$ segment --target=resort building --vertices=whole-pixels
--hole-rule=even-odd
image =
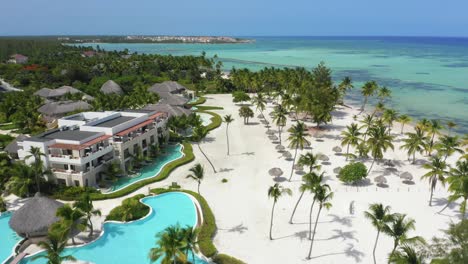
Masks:
[[[20,64],[24,64],[28,62],[28,57],[21,54],[15,54],[13,55],[12,55],[8,61],[9,63]]]
[[[158,112],[150,110],[128,110],[124,111],[85,112],[58,119],[58,128],[46,132],[36,136],[25,139],[21,142],[17,142],[18,146],[18,157],[30,164],[35,161],[31,158],[25,159],[30,153],[31,147],[37,147],[46,155],[42,159],[44,168],[51,169],[53,177],[48,179],[67,186],[96,186],[99,181],[103,179],[106,164],[113,162],[119,163],[122,170],[125,174],[131,166],[133,156],[138,154],[149,155],[151,145],[158,145],[166,141],[169,135],[166,127],[168,116],[167,112]]]
[[[161,103],[176,106],[184,106],[192,99],[196,97],[193,91],[189,90],[185,87],[178,83],[174,81],[167,81],[162,83],[157,83],[152,86],[148,88],[148,91],[159,95]]]

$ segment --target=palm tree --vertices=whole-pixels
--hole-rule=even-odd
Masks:
[[[123,171],[120,166],[120,165],[117,161],[113,161],[111,162],[106,164],[105,167],[104,173],[107,177],[109,179],[114,182],[118,180],[117,176],[122,174],[123,172]]]
[[[194,180],[198,183],[198,194],[200,194],[200,189],[201,181],[203,180],[204,176],[204,170],[203,166],[199,163],[196,164],[196,165],[192,167],[189,171],[190,171],[193,173],[185,177],[188,178],[190,178]]]
[[[435,188],[438,181],[440,181],[443,185],[445,182],[445,177],[444,177],[448,172],[446,171],[447,167],[447,166],[446,162],[442,160],[440,156],[436,156],[431,158],[431,163],[422,165],[424,166],[422,167],[429,170],[431,170],[425,174],[420,178],[423,179],[428,179],[429,181],[431,190],[429,202],[429,206],[432,206],[432,200],[433,192]]]
[[[57,209],[56,215],[61,218],[61,223],[64,230],[70,235],[71,235],[72,241],[72,242],[75,246],[74,234],[72,233],[76,231],[76,230],[81,231],[85,230],[86,226],[86,222],[83,218],[85,215],[82,211],[76,208],[72,208],[70,205],[66,204],[65,205]]]
[[[331,192],[329,186],[325,184],[326,185],[320,185],[315,188],[315,191],[314,200],[318,201],[319,205],[319,211],[318,211],[315,223],[309,251],[307,259],[311,259],[311,257],[316,230],[320,214],[323,208],[329,209],[333,205],[329,202],[333,197],[333,192]]]
[[[23,197],[30,194],[30,186],[34,184],[34,179],[36,174],[33,168],[30,167],[21,163],[13,164],[13,172],[12,170],[13,175],[6,184],[6,190],[19,196]]]
[[[415,157],[416,152],[422,153],[424,149],[425,143],[428,139],[423,130],[419,127],[415,127],[415,133],[405,133],[408,137],[404,139],[403,140],[404,144],[399,148],[403,149],[407,149],[408,159],[412,154],[413,158],[413,162],[412,163],[414,164],[416,160]]]
[[[378,95],[377,95],[382,103],[386,100],[384,99],[391,97],[391,90],[384,86],[385,87],[381,87],[378,91]]]
[[[230,154],[229,149],[230,149],[229,146],[229,136],[228,131],[230,123],[232,123],[234,120],[231,115],[227,115],[223,118],[226,125],[226,131],[227,147],[227,155],[229,155]]]
[[[83,212],[84,214],[87,219],[88,225],[90,229],[89,237],[93,237],[93,224],[91,220],[92,215],[93,216],[101,216],[101,212],[99,209],[95,209],[89,192],[85,191],[80,198],[80,199],[75,202],[74,205],[77,209],[81,210],[82,214]]]
[[[198,228],[194,228],[190,226],[186,226],[188,227],[182,229],[184,239],[185,247],[184,245],[185,253],[185,254],[188,258],[189,252],[190,251],[191,251],[192,259],[192,263],[195,263],[195,252],[197,252],[197,246],[199,243],[198,238],[197,240],[199,233],[200,233]]]
[[[349,154],[349,149],[350,145],[354,147],[356,147],[359,143],[361,134],[359,130],[360,130],[357,124],[353,123],[349,126],[347,126],[347,130],[341,132],[342,137],[341,144],[343,146],[347,145],[346,158],[346,160],[348,160]]]
[[[411,117],[405,114],[403,114],[399,116],[398,121],[402,125],[401,128],[401,134],[403,134],[404,126],[412,121]]]
[[[374,116],[372,115],[366,114],[366,116],[359,122],[362,124],[360,128],[359,129],[365,128],[364,136],[363,141],[365,141],[368,134],[369,129],[373,126],[374,122]]]
[[[449,203],[453,202],[461,198],[464,200],[460,204],[460,212],[462,216],[462,219],[465,219],[466,211],[467,207],[468,193],[468,162],[465,158],[465,160],[460,160],[456,162],[456,167],[451,168],[449,176],[446,181],[449,183],[449,188],[448,188],[451,193],[449,197]]]
[[[213,164],[209,158],[207,156],[202,149],[200,145],[200,142],[208,135],[209,131],[203,126],[197,126],[193,129],[193,133],[192,137],[197,143],[197,145],[200,151],[204,156],[212,167],[214,173],[218,173],[217,172]]]
[[[311,152],[307,152],[309,153],[303,154],[299,157],[298,164],[302,165],[303,166],[307,166],[309,169],[309,173],[311,173],[313,169],[314,170],[319,170],[321,169],[321,165],[316,163],[318,163],[318,155],[315,155]]]
[[[61,254],[66,246],[66,234],[61,232],[49,232],[47,241],[41,241],[37,244],[46,251],[46,255],[40,254],[33,257],[32,256],[32,260],[36,260],[40,258],[44,258],[47,259],[47,264],[59,264],[65,261],[73,261],[77,260],[71,255],[62,256]]]
[[[387,225],[384,225],[383,232],[392,237],[394,241],[394,245],[392,250],[390,256],[394,253],[398,246],[402,244],[409,244],[419,242],[424,244],[424,239],[418,236],[412,237],[408,237],[408,233],[415,230],[415,220],[410,218],[406,218],[406,214],[394,214],[392,222]]]
[[[368,97],[373,96],[378,88],[378,86],[376,82],[374,81],[369,81],[365,83],[361,90],[361,94],[365,97],[363,105],[361,109],[363,112],[364,110],[368,100]]]
[[[307,134],[305,133],[306,129],[305,123],[298,121],[297,124],[292,126],[288,131],[290,135],[288,139],[289,143],[289,147],[295,149],[295,152],[292,164],[291,172],[289,180],[290,182],[292,177],[298,149],[299,149],[303,150],[305,146],[309,146],[310,142],[306,139]]]
[[[281,146],[281,141],[282,141],[281,137],[282,129],[286,124],[286,119],[287,121],[286,114],[287,116],[287,111],[283,106],[279,105],[275,107],[273,118],[273,122],[277,125],[278,129],[279,139],[279,143]]]
[[[369,174],[374,164],[376,159],[382,159],[385,151],[389,148],[394,149],[394,146],[392,142],[394,137],[388,134],[385,127],[381,125],[376,125],[378,126],[371,127],[369,131],[369,137],[367,143],[370,149],[371,154],[373,158],[373,161],[369,169],[368,174]]]
[[[391,130],[393,125],[393,122],[397,120],[398,118],[398,113],[396,110],[390,109],[386,109],[383,114],[383,120],[387,123],[388,127],[388,133],[391,134]]]
[[[254,112],[247,106],[242,106],[239,110],[239,116],[243,118],[244,120],[244,124],[248,124],[249,120],[250,117],[251,119],[254,115]]]
[[[311,191],[309,192],[313,193],[314,189],[317,185],[319,185],[323,178],[323,173],[320,175],[314,172],[310,172],[302,176],[302,183],[299,189],[301,192],[301,194],[294,208],[290,218],[289,223],[292,224],[293,222],[293,218],[299,204],[303,196],[306,191]]]
[[[393,221],[394,216],[390,213],[390,208],[389,206],[385,206],[385,207],[381,204],[371,204],[369,208],[369,211],[364,212],[365,217],[371,221],[373,226],[377,229],[377,234],[373,250],[373,254],[374,264],[377,264],[375,254],[379,237],[379,236],[382,231],[387,229],[387,227],[386,227],[389,222]]]
[[[25,160],[32,158],[34,159],[35,180],[36,182],[37,188],[37,192],[40,192],[40,185],[39,178],[39,174],[42,173],[42,157],[46,157],[46,156],[41,150],[39,147],[34,147],[32,146],[29,151],[30,154],[26,156],[25,155]]]
[[[279,198],[285,194],[291,195],[292,193],[290,189],[286,188],[284,188],[277,183],[273,186],[269,187],[268,192],[268,196],[269,198],[273,198],[273,203],[271,215],[270,232],[269,231],[270,240],[273,240],[272,234],[273,222],[274,212],[275,206]]]
[[[424,118],[420,120],[416,125],[416,126],[421,128],[421,129],[426,131],[430,125],[430,121],[428,119]]]
[[[170,226],[158,233],[156,235],[157,240],[155,248],[151,248],[149,254],[149,258],[152,263],[162,258],[161,264],[175,264],[179,262],[186,263],[187,257],[184,251],[185,244],[184,241],[184,233],[181,228],[177,225],[174,226]]]
[[[443,128],[442,124],[437,120],[431,120],[428,127],[427,128],[428,133],[431,135],[431,139],[428,145],[428,155],[431,155],[434,145],[434,139],[436,134],[438,135],[440,134],[440,130],[444,129]]]
[[[347,91],[353,89],[351,88],[355,88],[354,87],[352,83],[352,79],[349,77],[347,76],[343,78],[341,82],[338,86],[338,87],[340,94],[340,101],[339,103],[343,104],[343,99]]]
[[[389,258],[389,262],[391,263],[402,264],[424,264],[425,257],[421,254],[416,252],[413,248],[408,245],[405,245],[401,246],[399,251],[394,252]]]
[[[446,125],[448,128],[448,135],[452,134],[451,133],[451,130],[456,127],[457,127],[457,124],[456,123],[452,121],[448,121]]]
[[[444,155],[444,161],[455,152],[461,153],[465,152],[459,147],[461,147],[461,143],[458,137],[456,136],[450,136],[446,135],[441,137],[439,142],[437,143],[436,143],[435,147],[441,155]]]
[[[264,114],[263,116],[263,111],[264,111],[266,107],[266,103],[267,103],[265,98],[262,93],[257,93],[257,96],[253,97],[251,100],[253,104],[256,108],[257,112],[259,110],[262,116],[265,118]]]

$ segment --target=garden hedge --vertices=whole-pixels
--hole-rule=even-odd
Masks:
[[[219,127],[220,125],[221,127],[222,120],[221,116],[218,114],[214,112],[208,111],[198,111],[196,112],[205,113],[211,115],[212,115],[211,122],[207,127],[206,125],[207,130],[210,131]]]

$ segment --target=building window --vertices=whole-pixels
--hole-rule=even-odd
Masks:
[[[130,158],[130,154],[128,149],[125,149],[124,152],[124,159],[128,158],[129,156]]]
[[[74,180],[75,187],[76,186],[80,186],[80,184],[78,180]]]
[[[151,135],[150,138],[150,144],[153,144],[155,142],[155,138],[154,135]]]

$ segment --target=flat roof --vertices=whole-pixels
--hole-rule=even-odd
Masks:
[[[90,137],[100,134],[100,132],[92,132],[76,130],[69,130],[61,131],[58,129],[50,131],[49,131],[34,137],[29,138],[28,141],[36,141],[43,142],[55,139],[62,140],[66,140],[81,141]]]
[[[135,119],[135,117],[127,116],[119,116],[117,117],[94,125],[92,126],[99,127],[105,127],[110,128],[120,124],[124,123],[133,119]]]

